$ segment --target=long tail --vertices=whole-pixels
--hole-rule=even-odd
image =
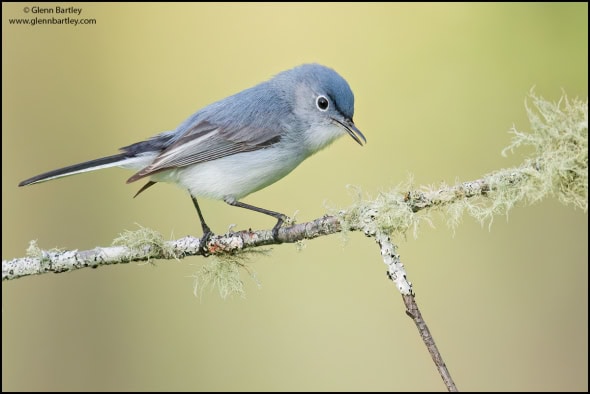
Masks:
[[[133,161],[138,159],[130,157],[124,153],[114,155],[109,156],[72,165],[40,174],[20,182],[18,186],[24,186],[34,184],[51,180],[72,175],[106,168],[119,166],[125,164],[126,161]]]

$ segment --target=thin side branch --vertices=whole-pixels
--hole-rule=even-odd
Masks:
[[[423,318],[416,302],[414,294],[401,294],[406,308],[406,313],[415,323],[420,335],[428,350],[446,387],[449,392],[459,392],[446,366],[430,332]]]
[[[403,300],[406,307],[406,314],[412,318],[418,330],[420,336],[429,352],[442,379],[449,392],[458,392],[457,388],[446,366],[427,325],[422,316],[416,301],[412,288],[412,284],[408,281],[405,269],[400,257],[396,252],[396,246],[391,242],[390,237],[384,234],[376,234],[375,238],[380,247],[382,256],[388,268],[387,274],[388,278],[394,282],[402,295]]]

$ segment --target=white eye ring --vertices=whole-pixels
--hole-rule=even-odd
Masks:
[[[325,96],[321,95],[317,97],[316,101],[316,105],[319,110],[323,112],[327,111],[329,107],[329,101]]]

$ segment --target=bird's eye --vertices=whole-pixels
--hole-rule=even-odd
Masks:
[[[317,108],[321,111],[325,111],[327,110],[329,106],[329,103],[328,99],[324,96],[319,96],[316,100],[316,104]]]

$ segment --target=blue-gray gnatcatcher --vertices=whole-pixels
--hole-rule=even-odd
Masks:
[[[276,218],[277,222],[273,229],[273,236],[277,239],[279,229],[286,218],[283,214],[239,202],[240,199],[273,183],[287,175],[305,159],[328,145],[337,138],[347,133],[360,145],[367,140],[353,122],[354,96],[347,82],[332,69],[316,64],[305,64],[279,74],[267,81],[209,105],[192,115],[175,130],[164,132],[144,141],[121,148],[121,153],[50,171],[22,181],[19,186],[33,184],[79,173],[112,167],[130,168],[137,171],[126,183],[149,177],[149,182],[140,189],[136,195],[158,182],[174,183],[189,191],[201,222],[205,242],[212,234],[204,219],[196,199],[197,196],[222,200],[231,205],[256,211]]]

